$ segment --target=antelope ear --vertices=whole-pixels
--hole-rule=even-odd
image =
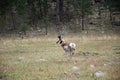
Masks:
[[[59,41],[57,41],[56,43],[57,45]]]
[[[60,45],[62,42],[64,41],[60,41]]]

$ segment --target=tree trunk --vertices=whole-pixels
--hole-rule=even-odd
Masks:
[[[101,19],[101,5],[103,4],[99,3],[97,4],[98,8],[98,15]]]
[[[49,23],[48,19],[48,15],[47,17],[48,13],[48,2],[49,1],[45,0],[43,2],[44,6],[43,4],[43,9],[44,13],[43,11],[44,15],[43,15],[45,26],[45,33],[47,36],[48,32],[48,21]]]
[[[83,11],[84,8],[83,3],[84,5],[84,1],[82,0],[81,1],[81,10],[82,8],[81,12],[82,10],[81,19],[81,27],[83,31],[84,29],[84,9]]]
[[[41,20],[43,17],[43,13],[42,6],[42,2],[43,1],[39,0],[39,9],[40,13],[39,14]]]
[[[45,29],[46,31],[45,33],[47,36],[48,32],[48,25],[46,25]]]
[[[12,11],[11,14],[13,26],[14,31],[16,29],[14,17],[14,13]]]
[[[44,13],[43,17],[46,18],[48,11],[48,4],[47,0],[43,0],[43,13]]]
[[[60,0],[57,0],[56,3],[56,26],[58,31],[58,35],[61,35],[60,30],[61,30],[60,27]]]
[[[110,11],[110,22],[112,22],[112,11]]]
[[[61,23],[60,22],[60,5],[59,7],[60,0],[57,0],[56,5],[57,12],[56,13],[57,24]]]
[[[31,9],[31,24],[35,26],[36,15],[35,14],[36,12],[34,4],[32,2]]]
[[[83,31],[84,29],[84,14],[82,14],[81,23],[81,27]]]
[[[63,0],[60,0],[59,3],[59,9],[60,21],[62,21],[63,11]]]

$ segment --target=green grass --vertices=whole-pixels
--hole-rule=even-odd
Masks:
[[[47,37],[36,38],[19,40],[17,39],[9,39],[11,40],[5,39],[1,39],[0,44],[0,80],[119,80],[120,78],[119,73],[120,75],[120,54],[116,54],[116,52],[120,52],[120,50],[113,50],[112,46],[113,47],[116,46],[120,46],[120,42],[119,39],[107,40],[90,40],[88,39],[82,40],[78,37],[66,37],[65,40],[75,42],[77,45],[76,56],[73,56],[72,60],[69,59],[64,56],[64,52],[60,46],[55,43],[57,40],[57,38],[52,37],[52,38],[47,36]],[[98,55],[90,56],[89,56],[77,55],[81,52],[88,52],[94,54],[94,53],[98,53]],[[97,71],[99,71],[99,70],[104,72],[105,73],[104,76],[100,77],[97,77],[93,74]],[[75,71],[74,71],[70,69],[74,66],[77,66],[79,69]],[[95,65],[95,69],[93,70],[90,69],[90,65]],[[104,64],[107,64],[107,66],[104,66]],[[75,62],[76,62],[76,64],[72,63]],[[77,75],[75,74],[80,73]]]

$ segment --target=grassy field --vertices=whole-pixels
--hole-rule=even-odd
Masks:
[[[0,42],[0,80],[120,80],[120,39],[111,37],[113,38],[106,37],[108,38],[101,37],[103,38],[98,37],[93,39],[94,38],[88,39],[90,38],[84,37],[80,38],[79,36],[74,37],[70,36],[64,38],[68,41],[74,42],[78,45],[77,46],[76,54],[73,55],[72,60],[71,59],[64,56],[64,52],[60,46],[61,45],[56,44],[57,39],[58,38],[54,37],[45,36],[45,37],[34,38],[22,39],[1,39]],[[99,76],[96,75],[97,72],[101,72],[103,73]],[[85,53],[85,55],[82,54]]]

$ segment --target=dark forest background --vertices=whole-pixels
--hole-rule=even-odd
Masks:
[[[37,33],[46,35],[50,33],[54,33],[60,35],[70,33],[78,33],[84,31],[85,31],[85,33],[95,32],[103,34],[111,33],[119,35],[120,33],[120,0],[0,0],[0,34],[4,36],[3,34],[17,34],[22,38],[29,33],[29,35],[34,36],[37,34]]]

